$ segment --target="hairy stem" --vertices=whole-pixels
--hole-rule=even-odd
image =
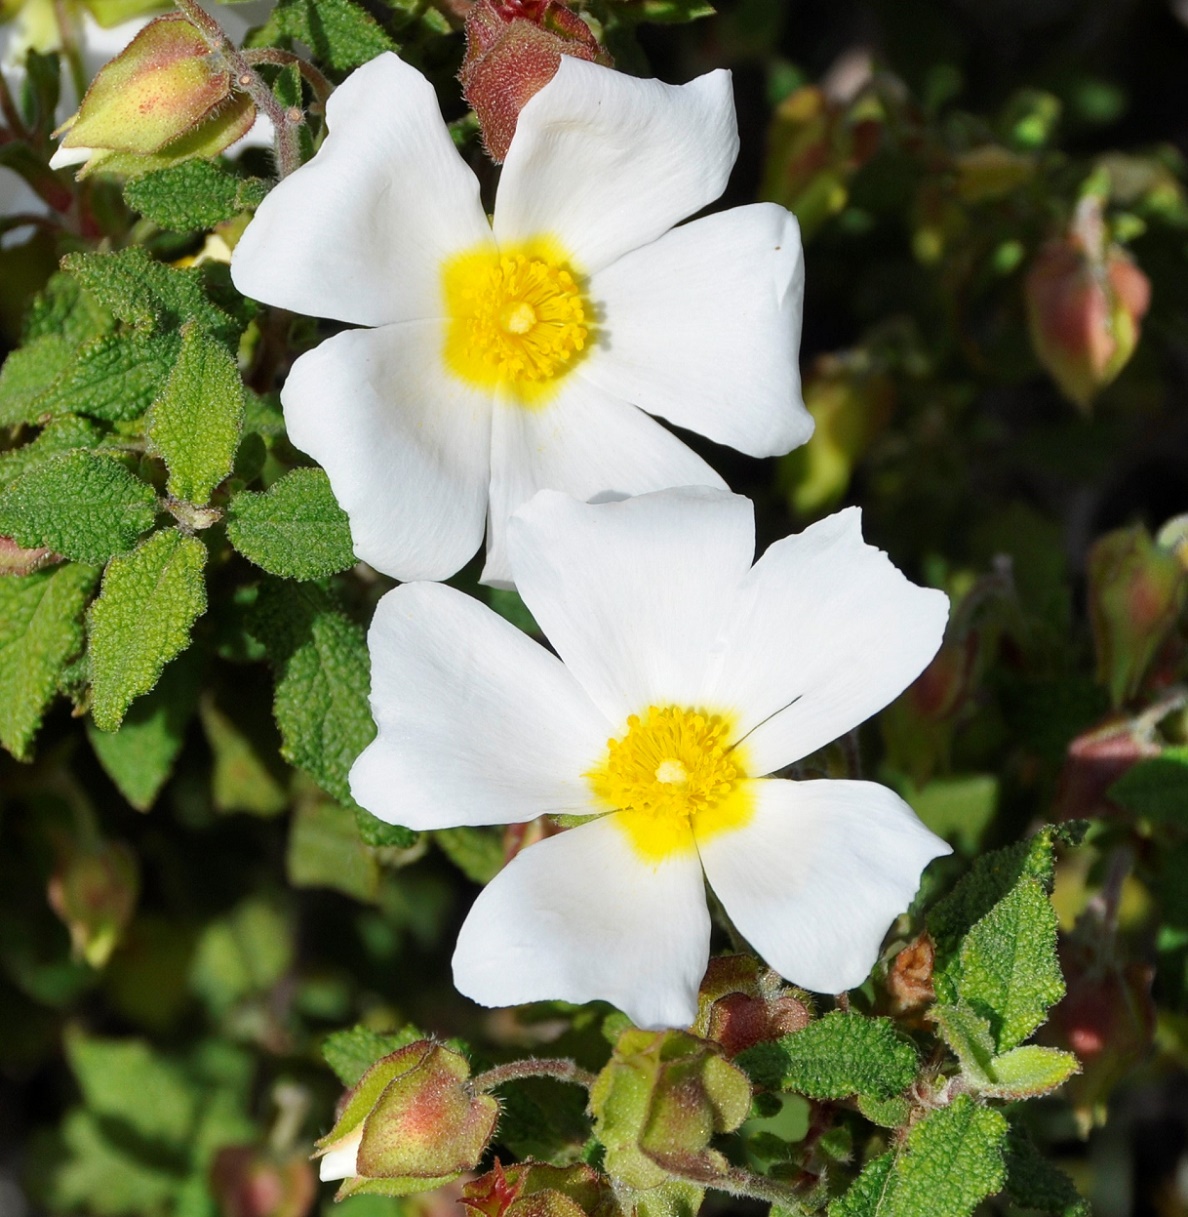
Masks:
[[[488,1092],[506,1082],[535,1077],[547,1077],[581,1086],[588,1090],[594,1085],[596,1078],[594,1074],[581,1068],[571,1059],[529,1058],[524,1060],[510,1062],[496,1066],[476,1076],[472,1081],[474,1088],[481,1092]]]

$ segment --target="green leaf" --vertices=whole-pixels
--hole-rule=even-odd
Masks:
[[[58,272],[53,275],[31,305],[24,325],[23,338],[27,342],[50,336],[61,338],[72,347],[110,330],[115,321],[96,299],[85,291],[79,281],[68,273]]]
[[[1127,770],[1108,792],[1108,797],[1132,813],[1155,820],[1182,824],[1188,822],[1188,747],[1167,748],[1160,756],[1143,760]]]
[[[395,1033],[377,1033],[361,1024],[352,1028],[331,1033],[322,1044],[322,1055],[344,1086],[352,1088],[376,1061],[422,1038],[424,1034],[415,1026],[408,1026]]]
[[[88,644],[92,690],[92,713],[96,726],[105,731],[117,730],[132,700],[154,688],[165,664],[188,646],[191,626],[207,605],[203,573],[207,552],[200,540],[168,528],[152,535],[130,554],[113,559],[104,576],[101,592],[88,614]]]
[[[266,708],[260,716],[253,698],[217,701],[208,694],[201,702],[200,713],[204,730],[213,755],[212,796],[215,807],[221,812],[241,812],[261,816],[278,815],[288,805],[287,772],[279,756],[279,736]]]
[[[473,882],[485,885],[503,868],[506,860],[502,830],[482,827],[463,826],[458,828],[435,830],[433,839],[452,862]]]
[[[293,959],[293,937],[289,917],[263,898],[249,898],[237,906],[231,913],[208,924],[197,946],[190,974],[191,987],[208,1005],[216,1015],[224,1013],[240,1000],[252,994],[265,992],[278,982],[291,966]]]
[[[55,380],[67,370],[74,357],[75,345],[55,334],[48,334],[28,342],[22,347],[9,353],[0,369],[0,427],[37,421],[42,412],[37,403],[41,395],[48,390]]]
[[[991,1073],[991,1062],[994,1056],[995,1047],[989,1021],[964,1004],[950,1005],[938,1004],[929,1011],[944,1040],[957,1056],[967,1079],[979,1089],[990,1083]]]
[[[844,1194],[833,1201],[828,1208],[828,1217],[875,1217],[883,1211],[883,1203],[892,1184],[892,1174],[895,1164],[895,1154],[890,1152],[883,1154],[869,1162]]]
[[[72,355],[70,364],[45,392],[35,399],[34,405],[41,414],[78,413],[109,421],[133,420],[143,415],[161,391],[178,356],[179,344],[176,334],[151,335],[134,332],[126,334],[106,334],[84,345]]]
[[[182,270],[167,266],[155,260],[141,246],[131,246],[118,252],[69,254],[62,261],[63,268],[76,276],[83,287],[120,320],[140,330],[170,333],[190,320],[229,346],[237,342],[240,326],[229,314],[211,302],[204,290],[202,271],[198,268]]]
[[[872,1211],[883,1217],[968,1217],[982,1200],[1000,1190],[1005,1182],[1004,1148],[1007,1130],[1006,1119],[998,1112],[982,1106],[966,1095],[960,1095],[947,1107],[933,1112],[913,1126],[897,1156],[884,1203]]]
[[[1038,879],[1025,878],[971,929],[961,948],[958,988],[961,997],[977,1012],[988,1019],[999,1051],[1005,1051],[1024,1041],[1045,1020],[1047,1009],[1064,995],[1064,986],[1056,953],[1057,918],[1046,891]]]
[[[347,777],[354,760],[376,732],[369,711],[370,667],[363,629],[332,607],[326,594],[314,585],[272,583],[261,591],[253,626],[267,646],[277,668],[274,713],[283,738],[282,756],[307,772],[339,803],[354,808]]]
[[[963,854],[972,855],[978,848],[982,834],[992,819],[997,805],[999,790],[999,778],[989,775],[963,775],[932,780],[919,790],[908,792],[907,800],[925,825],[936,834],[953,842]]]
[[[204,160],[192,160],[128,181],[124,187],[124,197],[129,206],[162,228],[178,232],[209,228],[242,212],[254,209],[264,198],[268,187],[258,178],[240,178],[215,162]]]
[[[0,493],[0,531],[27,547],[44,546],[75,561],[101,564],[113,555],[132,549],[140,535],[152,527],[157,515],[157,497],[154,489],[129,472],[116,458],[79,449],[58,455],[32,467]]]
[[[1090,1217],[1090,1206],[1077,1192],[1071,1180],[1042,1156],[1025,1130],[1013,1122],[1008,1131],[1006,1150],[1006,1192],[1014,1202],[1022,1207],[1062,1217]]]
[[[57,689],[59,677],[67,661],[83,648],[83,611],[99,573],[93,567],[69,564],[27,575],[0,577],[0,744],[18,759],[27,759],[34,736]]]
[[[33,467],[58,454],[78,449],[91,449],[101,445],[105,432],[100,426],[84,418],[72,416],[65,416],[50,421],[35,439],[21,447],[0,454],[0,487],[6,487]]]
[[[134,705],[116,732],[99,731],[92,722],[87,724],[88,739],[104,770],[131,805],[139,811],[149,811],[169,777],[183,745],[186,729],[196,706],[201,667],[189,653],[165,668],[156,687]]]
[[[1011,1100],[1037,1097],[1055,1090],[1080,1070],[1079,1061],[1073,1053],[1059,1049],[1034,1045],[1024,1045],[1010,1050],[994,1058],[990,1069],[992,1084],[984,1089],[984,1093],[992,1097]]]
[[[352,810],[325,801],[309,799],[298,806],[292,818],[286,860],[286,874],[291,885],[300,888],[331,888],[361,901],[371,901],[376,897],[380,875],[376,858],[360,840]]]
[[[887,1098],[903,1091],[915,1080],[918,1064],[915,1048],[898,1034],[892,1021],[835,1011],[772,1043],[758,1045],[741,1053],[737,1061],[758,1084],[767,1088],[793,1091],[815,1099],[838,1099],[861,1093]]]
[[[365,844],[378,848],[396,848],[407,849],[416,843],[418,836],[416,832],[399,825],[389,824],[379,819],[364,809],[356,805],[354,811],[357,831]]]
[[[167,489],[175,498],[199,505],[207,504],[216,485],[230,473],[241,434],[244,411],[244,389],[235,361],[226,349],[196,325],[183,326],[180,354],[162,393],[153,405],[148,417],[148,437],[152,450],[164,458],[169,470]]]
[[[338,505],[324,471],[313,468],[295,468],[262,493],[242,492],[230,499],[227,534],[233,546],[248,559],[273,575],[302,580],[320,579],[355,565],[355,558],[347,516]]]
[[[311,48],[315,59],[323,61],[338,71],[346,71],[359,66],[385,51],[398,50],[397,46],[368,12],[350,0],[279,0],[272,19],[281,33],[299,39]]]

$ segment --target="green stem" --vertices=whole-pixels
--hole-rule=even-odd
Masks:
[[[495,1066],[473,1078],[472,1083],[476,1091],[488,1092],[506,1082],[535,1077],[545,1077],[582,1086],[589,1091],[597,1080],[595,1075],[581,1068],[573,1060],[549,1058],[529,1058]]]
[[[775,1205],[796,1217],[808,1214],[796,1191],[791,1185],[756,1174],[740,1167],[733,1167],[708,1182],[708,1186],[725,1191],[732,1195],[760,1200]]]
[[[291,52],[285,51],[278,48],[266,47],[246,50],[242,52],[244,60],[250,65],[267,64],[282,66],[296,65],[301,74],[310,86],[323,111],[333,89],[332,84],[312,63]]]
[[[282,179],[301,166],[299,131],[305,117],[299,108],[283,106],[265,82],[227,36],[218,23],[205,12],[195,0],[175,0],[179,9],[202,36],[212,51],[223,55],[231,69],[235,88],[249,95],[259,111],[267,116],[273,125],[278,174]]]

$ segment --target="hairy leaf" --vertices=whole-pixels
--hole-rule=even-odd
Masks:
[[[346,71],[359,66],[386,51],[399,49],[365,8],[347,0],[278,0],[273,20],[280,32],[300,40],[312,49],[315,58],[325,62],[338,71]]]
[[[88,614],[88,644],[92,690],[92,713],[96,726],[105,731],[117,730],[131,702],[154,687],[166,663],[188,646],[191,626],[207,605],[203,575],[207,552],[200,540],[166,528],[152,535],[130,554],[113,559],[104,576],[101,592]]]
[[[1090,1217],[1090,1206],[1078,1193],[1068,1176],[1044,1159],[1025,1130],[1013,1123],[1008,1132],[1006,1147],[1006,1191],[1013,1201],[1022,1207],[1062,1217]]]
[[[1154,820],[1183,824],[1188,821],[1188,747],[1167,748],[1160,756],[1142,760],[1126,771],[1108,792],[1110,798],[1130,812]]]
[[[0,487],[6,487],[33,467],[57,455],[77,449],[92,449],[102,444],[105,432],[99,425],[81,417],[66,416],[50,421],[36,438],[21,447],[0,454]]]
[[[83,646],[83,610],[98,577],[98,571],[85,565],[69,564],[23,576],[0,577],[0,744],[18,759],[28,759],[33,738],[56,691],[63,667]]]
[[[258,178],[240,178],[215,162],[196,159],[133,179],[124,185],[124,196],[128,205],[162,228],[180,232],[208,228],[221,221],[258,206],[266,192],[266,184]]]
[[[229,507],[227,533],[232,545],[247,558],[271,574],[303,580],[323,578],[352,566],[356,561],[347,517],[337,503],[324,470],[300,467],[289,472],[263,493],[243,492],[234,496]]]
[[[126,334],[106,334],[84,345],[72,357],[70,365],[33,404],[41,414],[78,413],[109,421],[133,420],[143,415],[161,391],[177,358],[179,343],[176,334],[151,335],[133,332]]]
[[[133,547],[141,534],[151,528],[157,515],[157,495],[151,487],[132,474],[115,458],[83,450],[74,450],[51,458],[30,468],[0,493],[0,532],[28,547],[43,546],[76,561],[98,564]]]
[[[817,1099],[835,1099],[863,1093],[887,1098],[906,1089],[915,1078],[918,1064],[915,1048],[898,1034],[891,1020],[835,1011],[772,1043],[758,1045],[740,1054],[738,1062],[762,1086],[796,1092]]]
[[[153,450],[164,458],[169,470],[168,492],[176,498],[200,505],[207,503],[216,485],[230,473],[240,438],[244,412],[244,389],[235,361],[225,348],[193,324],[183,327],[179,357],[160,397],[153,405],[148,418],[148,437]]]

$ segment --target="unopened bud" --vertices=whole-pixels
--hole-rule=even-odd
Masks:
[[[277,1158],[259,1146],[227,1146],[217,1152],[211,1166],[211,1186],[222,1217],[306,1217],[316,1197],[317,1187],[315,1175],[308,1161],[300,1155]]]
[[[935,957],[935,947],[932,938],[926,933],[922,933],[895,956],[887,975],[886,986],[891,998],[891,1011],[897,1015],[918,1011],[935,999],[933,980]]]
[[[139,874],[135,853],[122,842],[102,842],[86,845],[69,842],[59,846],[58,862],[48,884],[47,894],[50,905],[69,930],[73,954],[98,970],[105,965],[131,920],[139,893]]]
[[[1138,761],[1160,755],[1161,749],[1149,730],[1144,730],[1128,715],[1115,715],[1073,739],[1068,746],[1058,784],[1055,806],[1058,819],[1098,818],[1117,811],[1106,792]]]
[[[1100,232],[1100,217],[1084,206],[1069,234],[1045,245],[1038,253],[1026,278],[1025,291],[1032,344],[1038,358],[1056,381],[1063,393],[1085,411],[1097,393],[1115,379],[1132,355],[1140,336],[1140,324],[1150,302],[1150,283],[1144,273],[1117,244],[1106,247]]]
[[[1157,546],[1142,525],[1111,532],[1095,541],[1088,556],[1089,610],[1095,645],[1098,680],[1108,688],[1115,707],[1135,695],[1153,659],[1174,626],[1188,595],[1188,573],[1174,553]]]
[[[322,1180],[345,1179],[337,1198],[362,1193],[396,1196],[432,1189],[447,1183],[477,1165],[494,1131],[499,1107],[494,1097],[475,1094],[469,1085],[470,1067],[462,1055],[431,1041],[419,1041],[377,1061],[344,1098],[340,1116],[332,1131],[318,1142]]]
[[[747,1048],[803,1029],[812,1018],[806,995],[787,986],[777,974],[749,955],[729,955],[711,959],[700,989],[698,1016],[692,1028],[696,1033],[718,1044],[727,1057],[732,1058]]]
[[[590,1107],[595,1116],[595,1133],[606,1149],[605,1169],[616,1184],[639,1192],[665,1185],[674,1173],[686,1180],[711,1181],[727,1167],[721,1155],[709,1147],[713,1134],[735,1130],[750,1110],[751,1090],[747,1076],[723,1057],[716,1045],[679,1031],[653,1032],[630,1028],[621,1034],[613,1053],[591,1091]]]
[[[50,165],[54,168],[85,162],[78,175],[81,179],[100,168],[122,172],[162,168],[196,156],[212,157],[246,134],[255,120],[255,108],[247,94],[234,92],[230,68],[222,55],[211,49],[197,29],[182,14],[169,14],[152,20],[123,51],[99,71],[84,97],[78,113],[62,127],[66,134]]]
[[[466,19],[466,51],[459,77],[466,100],[478,117],[486,150],[495,162],[503,162],[511,142],[521,109],[555,75],[563,54],[608,65],[611,59],[584,20],[557,0],[477,0]]]

